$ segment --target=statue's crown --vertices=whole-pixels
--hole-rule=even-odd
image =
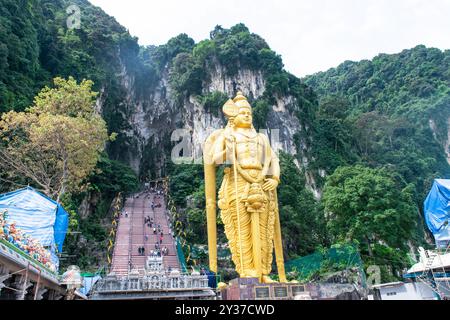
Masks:
[[[239,91],[234,99],[230,99],[224,104],[223,109],[224,114],[228,117],[236,117],[239,111],[239,108],[246,107],[251,109],[251,106],[247,100],[247,99],[243,94],[243,93]]]
[[[239,107],[246,107],[251,108],[250,104],[248,103],[247,99],[243,94],[243,93],[239,91],[236,96],[233,100],[234,103]]]

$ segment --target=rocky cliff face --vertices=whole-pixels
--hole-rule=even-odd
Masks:
[[[444,134],[441,139],[439,133],[439,129],[443,129],[438,127],[435,120],[431,119],[429,121],[429,126],[433,134],[434,139],[440,144],[441,144],[444,150],[447,161],[450,166],[450,117],[448,117],[446,122],[445,122],[447,126],[444,130],[446,134]]]
[[[180,150],[172,148],[187,138],[189,148],[183,150],[178,155],[189,158],[184,160],[201,163],[202,153],[202,145],[212,131],[224,127],[225,119],[220,111],[216,114],[206,109],[195,95],[190,95],[183,100],[182,105],[178,104],[174,95],[174,91],[169,82],[169,72],[167,66],[157,85],[143,96],[136,93],[136,80],[133,74],[123,65],[122,72],[119,76],[120,82],[126,93],[125,103],[126,117],[131,128],[124,133],[129,141],[118,157],[130,164],[134,170],[143,176],[147,176],[150,170],[150,176],[165,175],[164,168],[172,153]],[[306,137],[300,137],[300,151],[296,146],[294,135],[302,130],[299,119],[292,111],[292,105],[296,103],[295,98],[288,95],[275,98],[276,103],[272,104],[267,115],[265,126],[259,130],[264,130],[270,138],[274,149],[280,150],[293,155],[306,150]],[[251,100],[260,98],[266,89],[266,81],[261,71],[246,69],[240,69],[235,76],[228,76],[224,67],[215,62],[209,69],[208,80],[202,84],[204,94],[215,92],[221,92],[232,98],[239,89]],[[309,162],[305,152],[296,163],[300,167],[306,168]],[[308,175],[308,184],[318,198],[319,194],[312,175]],[[99,104],[101,109],[102,97],[99,97]]]

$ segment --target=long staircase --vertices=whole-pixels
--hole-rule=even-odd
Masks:
[[[167,213],[164,195],[148,192],[141,192],[126,199],[117,227],[114,247],[110,271],[105,277],[96,282],[91,291],[90,300],[132,299],[215,299],[216,294],[208,285],[208,275],[203,275],[196,271],[189,274],[184,270],[180,270],[180,260],[177,254],[176,241],[170,231],[169,217]],[[160,239],[160,233],[154,234],[153,229],[154,225],[158,230],[158,224],[163,234],[163,240],[159,248],[168,248],[168,254],[160,256],[152,255],[150,251],[155,251],[155,245]],[[153,218],[153,224],[150,228],[145,222],[146,217]],[[139,253],[138,247],[144,247],[146,251],[143,255]]]
[[[154,193],[147,192],[143,192],[127,198],[118,225],[114,251],[112,260],[111,269],[117,276],[125,276],[134,270],[143,275],[146,260],[152,250],[155,250],[155,245],[159,240],[160,234],[153,234],[153,226],[159,226],[163,234],[163,240],[159,248],[168,247],[168,254],[163,257],[164,267],[167,269],[180,269],[180,265],[176,249],[176,241],[170,233],[170,228],[166,208],[165,199],[164,195],[158,195]],[[152,229],[145,224],[145,217],[153,218],[153,222]],[[145,251],[144,255],[139,255],[138,247],[144,247]],[[153,211],[151,205],[153,201],[154,207]]]

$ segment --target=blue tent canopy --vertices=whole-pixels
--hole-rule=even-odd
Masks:
[[[449,225],[450,219],[450,180],[440,179],[436,179],[424,203],[424,212],[425,220],[429,229],[434,235],[436,242],[441,241],[446,241],[450,240],[450,229]]]
[[[62,206],[53,200],[30,187],[26,187],[18,190],[0,195],[0,211],[8,210],[8,222],[12,223],[15,222],[17,227],[27,234],[41,243],[41,245],[50,247],[52,252],[52,260],[57,259],[54,250],[56,246],[61,253],[68,226],[68,215]]]
[[[89,294],[93,286],[98,280],[102,279],[102,277],[98,275],[92,275],[94,276],[87,277],[83,277],[83,283],[82,288],[79,289],[79,290],[82,294],[87,295]]]

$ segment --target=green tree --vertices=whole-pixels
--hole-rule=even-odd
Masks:
[[[205,110],[214,114],[217,116],[219,116],[220,111],[225,103],[229,98],[226,94],[219,91],[214,91],[202,96],[198,97],[199,102],[202,104]]]
[[[3,115],[0,122],[0,136],[3,142],[0,148],[0,165],[13,179],[17,176],[24,176],[32,180],[35,185],[49,196],[58,200],[67,192],[79,191],[84,181],[93,170],[108,138],[105,121],[94,111],[94,98],[96,94],[91,91],[92,81],[84,81],[79,84],[72,78],[67,79],[55,78],[55,88],[44,88],[36,98],[34,105],[24,112],[11,111]]]
[[[309,254],[315,251],[316,247],[327,244],[325,225],[324,217],[319,204],[314,198],[312,192],[305,187],[305,178],[303,173],[299,170],[295,164],[293,156],[283,153],[280,155],[281,177],[281,182],[278,188],[278,194],[280,218],[285,249],[286,254],[291,257]]]
[[[202,81],[204,74],[203,66],[199,63],[197,63],[193,56],[189,53],[182,52],[177,55],[173,61],[173,65],[170,71],[169,79],[170,83],[177,93],[180,95],[188,93],[191,94],[200,94],[202,89]]]
[[[361,251],[369,256],[366,262],[376,260],[380,246],[402,251],[406,258],[407,244],[412,238],[415,224],[416,210],[413,201],[412,185],[405,186],[398,182],[395,175],[385,169],[373,169],[359,165],[340,167],[331,175],[327,179],[323,194],[323,202],[327,219],[327,227],[333,242],[357,242]]]
[[[105,153],[103,153],[100,158],[95,169],[89,178],[89,183],[90,189],[107,194],[111,197],[115,196],[119,192],[126,193],[124,194],[135,192],[139,186],[139,182],[137,177],[130,167],[118,161],[109,159]]]

